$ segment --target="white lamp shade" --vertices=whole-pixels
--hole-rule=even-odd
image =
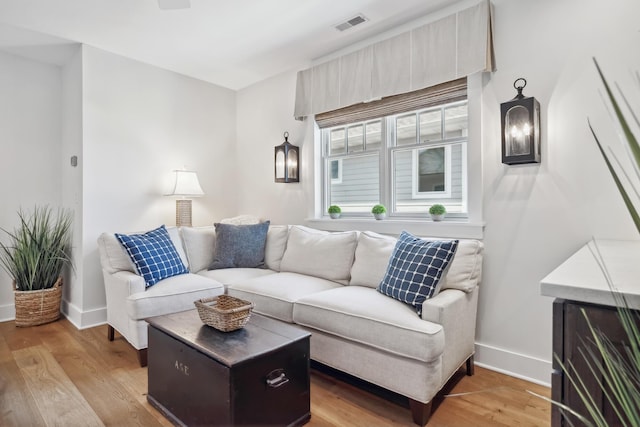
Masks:
[[[199,197],[205,195],[199,183],[197,175],[195,171],[175,170],[175,182],[173,191],[168,194],[170,196],[195,197]]]

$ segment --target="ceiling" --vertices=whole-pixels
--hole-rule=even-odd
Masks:
[[[288,70],[304,68],[312,61],[457,2],[454,0],[184,0],[159,0],[163,3],[190,4],[187,9],[162,9],[157,0],[0,0],[0,49],[61,65],[72,53],[72,46],[78,42],[236,90]],[[361,13],[368,18],[367,22],[342,32],[333,27]]]

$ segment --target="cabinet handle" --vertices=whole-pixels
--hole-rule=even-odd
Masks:
[[[289,382],[289,380],[286,375],[283,369],[277,369],[267,374],[266,382],[268,386],[273,388],[277,388]]]

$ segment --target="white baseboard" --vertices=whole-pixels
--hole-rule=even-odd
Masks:
[[[545,360],[484,344],[476,342],[475,346],[476,352],[474,358],[476,365],[508,375],[548,387],[550,387],[552,364],[550,360]]]
[[[77,329],[84,329],[101,325],[106,323],[106,307],[82,312],[74,305],[63,299],[61,302],[61,312]],[[11,321],[15,320],[15,304],[0,305],[0,322]]]
[[[106,312],[106,307],[92,310],[84,311],[79,310],[77,306],[63,299],[61,306],[61,312],[75,327],[81,330],[100,325],[105,324],[107,319]]]
[[[10,321],[15,319],[15,305],[13,304],[6,304],[8,305],[4,305],[0,306],[0,322]]]

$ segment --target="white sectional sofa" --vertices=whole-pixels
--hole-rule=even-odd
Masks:
[[[165,279],[146,290],[144,282],[113,233],[103,233],[98,240],[106,290],[109,339],[113,339],[113,330],[120,332],[139,352],[141,363],[146,363],[146,317],[191,309],[196,299],[226,293],[255,303],[255,312],[297,325],[311,332],[311,359],[408,397],[415,423],[425,425],[430,414],[432,398],[466,361],[467,373],[472,375],[478,291],[482,268],[483,244],[476,240],[460,240],[454,257],[436,295],[424,302],[420,316],[413,307],[382,294],[376,289],[385,273],[396,239],[369,232],[351,232],[329,233],[299,226],[271,225],[268,230],[265,249],[265,268],[229,268],[207,270],[215,256],[216,236],[214,227],[168,229],[171,238],[190,273]]]

